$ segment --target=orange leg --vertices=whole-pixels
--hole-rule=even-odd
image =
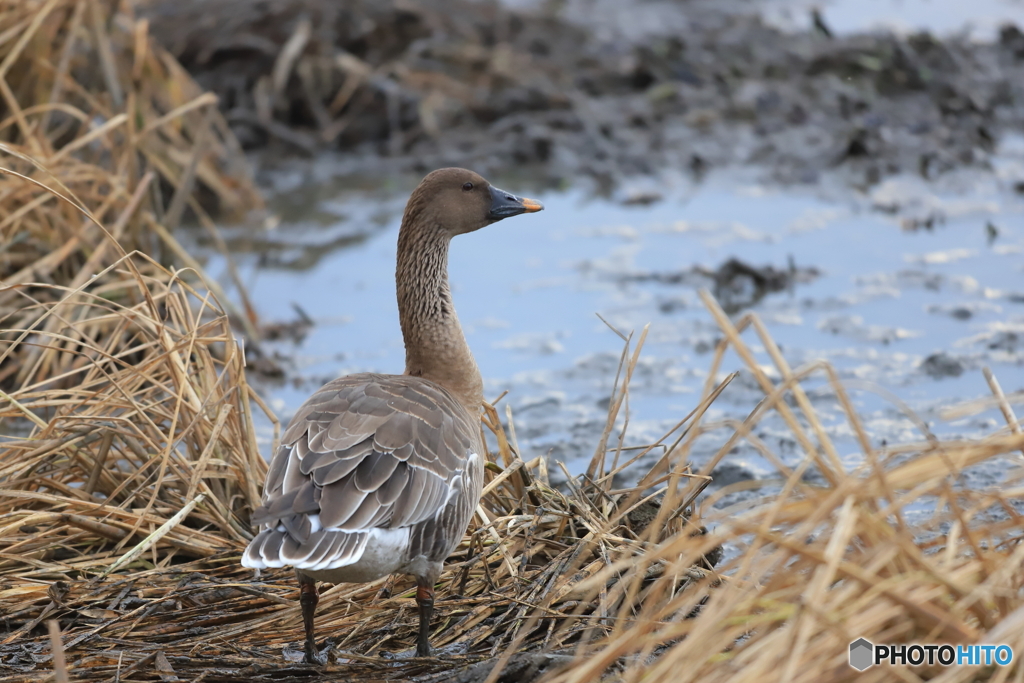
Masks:
[[[431,656],[431,649],[429,641],[430,631],[430,622],[433,610],[434,600],[434,590],[433,586],[418,581],[416,599],[419,610],[419,631],[417,643],[417,656],[422,657],[427,657]]]
[[[305,633],[305,663],[310,664],[318,664],[316,646],[314,634],[314,618],[315,610],[319,600],[319,595],[315,581],[298,573],[300,585],[300,600]]]

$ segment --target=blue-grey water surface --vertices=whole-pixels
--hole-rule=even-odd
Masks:
[[[949,423],[939,419],[940,408],[990,394],[980,367],[990,365],[1007,393],[1024,391],[1024,219],[1024,138],[1010,137],[992,159],[994,172],[959,172],[930,183],[911,176],[893,178],[862,192],[827,185],[787,188],[765,186],[737,171],[726,171],[698,182],[684,178],[628,182],[610,197],[597,197],[583,188],[535,188],[524,178],[493,178],[494,182],[516,193],[528,189],[547,206],[542,213],[513,218],[453,242],[450,269],[456,306],[492,398],[508,389],[524,457],[547,454],[581,471],[600,434],[622,342],[594,313],[626,332],[652,325],[631,393],[629,443],[648,443],[695,406],[719,331],[697,296],[697,287],[712,282],[692,274],[695,267],[713,270],[732,257],[754,266],[818,270],[819,276],[767,296],[753,305],[793,367],[823,357],[841,370],[877,444],[920,439],[922,434],[890,402],[862,389],[877,386],[898,396],[942,435],[980,435],[1003,424],[996,410]],[[382,183],[331,175],[330,161],[267,172],[280,222],[270,230],[228,229],[243,279],[264,321],[293,321],[295,302],[317,323],[301,343],[273,342],[290,379],[261,385],[275,411],[285,421],[311,391],[334,376],[357,371],[402,372],[403,356],[393,283],[395,244],[404,200],[417,178]],[[721,397],[706,418],[745,417],[761,395],[745,373]],[[828,391],[812,391],[812,399],[852,466],[858,460],[850,431]],[[759,434],[786,458],[800,457],[782,424],[768,419]],[[739,448],[728,460],[742,477],[766,475],[771,469],[751,450]],[[703,440],[695,451],[695,461],[708,457],[727,435]],[[722,371],[742,367],[730,353]],[[626,200],[660,195],[662,200],[636,204]],[[260,433],[269,450],[269,426]]]

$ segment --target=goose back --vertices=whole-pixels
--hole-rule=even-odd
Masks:
[[[387,562],[376,561],[354,580],[368,580],[400,570],[413,561],[439,565],[458,543],[479,498],[482,482],[483,448],[478,418],[472,417],[450,391],[430,380],[409,376],[358,374],[333,380],[310,397],[289,423],[268,474],[262,505],[253,513],[253,522],[262,528],[243,556],[243,565],[254,567],[292,566],[301,570],[323,570],[355,565],[376,547],[388,547]]]

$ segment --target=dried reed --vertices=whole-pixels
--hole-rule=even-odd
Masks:
[[[1024,653],[1024,553],[1020,507],[1023,439],[1009,400],[992,377],[994,400],[1010,426],[978,441],[941,441],[926,430],[922,443],[875,447],[833,370],[824,362],[791,370],[756,315],[732,322],[707,294],[705,302],[723,332],[698,407],[657,442],[636,454],[623,448],[631,376],[646,334],[626,341],[606,424],[587,472],[562,492],[548,486],[546,462],[520,453],[510,411],[504,428],[493,406],[483,420],[497,440],[478,517],[441,578],[433,639],[443,654],[429,660],[384,656],[411,648],[416,633],[413,586],[403,578],[329,588],[322,599],[317,630],[335,639],[332,662],[320,671],[298,664],[301,622],[294,580],[283,570],[255,577],[237,564],[265,470],[255,444],[252,403],[262,404],[246,383],[243,359],[218,298],[194,271],[165,269],[152,255],[154,243],[191,265],[170,231],[187,204],[203,220],[195,189],[200,183],[231,208],[256,202],[247,180],[227,173],[221,163],[236,158],[212,105],[147,37],[145,24],[99,0],[0,1],[0,99],[6,113],[0,195],[4,287],[0,291],[0,490],[0,681],[35,681],[44,676],[86,681],[287,679],[446,680],[467,664],[461,680],[497,680],[508,663],[527,681],[536,667],[566,665],[546,675],[553,682],[731,680],[1023,680],[1024,669],[877,668],[858,675],[846,665],[847,643],[860,636],[876,642],[1004,642]],[[713,468],[743,438],[779,468],[778,495],[722,510],[713,505],[727,490],[699,500]],[[742,424],[703,425],[704,413],[733,374],[715,384],[728,349],[736,353],[766,395]],[[842,458],[800,384],[823,374],[862,450],[858,458]],[[754,434],[758,423],[774,410],[786,423],[805,458],[791,468]],[[685,466],[695,440],[724,425],[732,436],[696,474]],[[614,473],[659,448],[664,454],[634,489],[614,490]],[[970,468],[1006,462],[1004,480],[983,488],[968,487]],[[782,381],[774,383],[741,333],[753,328]],[[522,652],[561,654],[522,667]],[[726,565],[713,567],[721,543],[734,549]],[[166,210],[160,184],[172,187]],[[702,515],[718,527],[703,534]]]
[[[0,643],[0,664],[12,670],[8,680],[27,680],[39,674],[35,660],[48,646],[39,625],[48,620],[60,623],[69,670],[77,679],[102,680],[124,674],[162,676],[161,665],[180,676],[213,675],[212,669],[241,676],[245,667],[265,667],[279,675],[288,669],[301,622],[291,574],[277,570],[257,579],[237,564],[248,533],[242,521],[254,503],[266,467],[255,451],[242,364],[222,312],[201,313],[211,300],[178,280],[138,275],[131,292],[124,280],[99,278],[84,292],[96,313],[62,329],[54,344],[70,340],[83,368],[75,388],[55,390],[31,384],[11,394],[4,415],[25,414],[40,425],[31,436],[0,451],[0,598],[9,632]],[[605,633],[616,605],[642,601],[611,579],[602,601],[582,600],[576,586],[628,550],[639,554],[645,545],[638,535],[651,519],[617,507],[608,481],[563,494],[546,485],[540,459],[524,463],[491,406],[484,421],[497,437],[498,452],[491,455],[485,495],[476,521],[439,582],[441,616],[434,643],[452,654],[434,661],[381,659],[382,652],[405,649],[415,636],[413,585],[404,580],[332,588],[324,595],[317,629],[335,635],[338,660],[324,675],[428,676],[499,654],[507,648],[554,649]],[[122,334],[93,345],[86,332],[101,318],[119,317]],[[611,402],[613,413],[626,403],[629,377],[638,360],[639,347],[623,360],[622,379]],[[686,516],[675,514],[655,537],[664,540],[687,528]],[[678,425],[674,435],[699,419],[702,409]],[[127,271],[137,272],[134,256],[120,262]],[[661,575],[660,564],[646,571],[647,581]],[[611,415],[604,440],[616,423]]]
[[[601,680],[685,683],[689,681],[916,681],[1023,680],[1019,654],[1012,667],[879,666],[860,673],[847,665],[848,644],[861,636],[875,643],[1004,643],[1024,653],[1024,520],[1022,514],[1024,467],[1019,452],[1024,443],[1016,417],[994,379],[989,382],[1009,426],[979,441],[938,440],[925,427],[921,443],[874,446],[834,369],[822,361],[792,371],[757,316],[748,313],[734,324],[705,291],[703,299],[723,332],[709,376],[716,374],[727,349],[735,351],[766,395],[742,424],[725,425],[734,433],[703,471],[708,471],[741,439],[746,439],[777,466],[781,492],[762,501],[716,510],[710,505],[727,490],[704,501],[705,520],[718,524],[714,537],[735,547],[735,557],[715,570],[715,587],[697,611],[699,591],[677,592],[674,579],[703,547],[684,535],[655,543],[644,553],[639,566],[665,562],[667,570],[648,590],[654,598],[639,607],[626,603],[614,611],[615,626],[603,639],[577,648],[573,666],[549,678],[554,683]],[[824,375],[862,452],[848,468],[814,410],[800,383]],[[804,452],[803,462],[791,470],[754,435],[758,424],[772,410],[781,415]],[[595,600],[610,577],[638,566],[637,557],[626,553],[576,588]],[[772,382],[759,358],[739,335],[751,327],[782,381]],[[1006,472],[1002,481],[974,489],[969,485],[972,469],[984,464]],[[688,452],[685,442],[673,457],[684,462]],[[812,468],[823,476],[808,480]]]
[[[856,673],[846,665],[846,646],[858,636],[877,641],[1021,642],[1022,562],[1019,469],[991,491],[965,488],[959,475],[992,458],[1016,458],[1023,439],[1010,427],[978,442],[929,440],[881,449],[873,447],[833,370],[823,363],[791,371],[755,315],[746,315],[734,326],[710,297],[704,297],[724,333],[708,377],[716,377],[727,349],[734,349],[767,395],[698,475],[680,468],[694,441],[715,425],[701,426],[701,417],[723,385],[709,382],[698,408],[659,442],[666,454],[635,489],[617,492],[610,484],[624,453],[614,436],[644,335],[625,349],[607,424],[587,477],[574,480],[566,494],[548,487],[542,460],[521,460],[510,412],[506,433],[493,406],[484,416],[498,443],[478,518],[442,577],[434,640],[446,652],[432,661],[382,656],[409,648],[416,635],[412,584],[402,579],[329,588],[322,601],[317,626],[335,639],[333,663],[319,672],[297,664],[300,618],[292,576],[279,570],[256,579],[236,563],[247,532],[241,520],[254,502],[263,465],[252,446],[247,387],[223,314],[195,315],[210,298],[174,281],[138,275],[133,299],[101,278],[88,293],[97,317],[120,316],[123,342],[98,346],[79,334],[72,354],[88,360],[79,387],[57,391],[24,386],[4,413],[32,414],[45,427],[2,455],[5,500],[0,595],[9,631],[0,648],[8,680],[34,680],[49,647],[44,621],[60,623],[70,676],[83,680],[269,677],[360,677],[385,680],[444,680],[457,668],[482,660],[473,671],[492,680],[523,651],[575,653],[552,681],[736,679],[845,680]],[[778,411],[806,450],[803,463],[791,470],[777,457],[783,491],[760,505],[716,511],[711,498],[702,505],[719,528],[704,535],[684,512],[709,480],[706,475],[741,437],[762,445],[751,432],[770,410]],[[848,473],[799,384],[815,372],[825,373],[863,448],[864,464]],[[979,672],[916,670],[869,669],[868,680],[920,680],[922,675],[965,681]],[[752,326],[783,379],[773,384],[739,333]],[[741,550],[726,566],[714,569],[706,559],[724,541]],[[910,525],[906,508],[925,504],[934,511],[929,520]],[[90,327],[86,317],[60,331],[65,338]],[[810,467],[820,470],[822,483],[804,478]],[[661,504],[644,502],[653,487]],[[1020,669],[994,672],[1001,681]],[[132,272],[137,255],[120,263]],[[127,554],[116,574],[108,570]]]
[[[212,232],[207,209],[237,215],[261,205],[244,157],[216,108],[216,97],[204,93],[168,53],[150,41],[147,22],[136,20],[129,13],[130,4],[101,0],[0,0],[0,277],[0,313],[4,327],[28,328],[42,310],[26,303],[50,303],[68,296],[129,251],[138,249],[166,261],[193,262],[170,233],[187,207]],[[0,388],[62,375],[68,368],[44,364],[40,347],[19,344],[17,356],[12,356],[7,336],[0,374]],[[40,332],[53,334],[59,322],[51,316]],[[109,226],[113,240],[82,212]],[[74,202],[60,201],[57,196],[76,197]],[[245,316],[239,316],[239,323],[253,327]],[[50,354],[49,362],[70,356]]]
[[[30,328],[5,328],[4,332],[19,339],[3,353],[14,357],[22,344],[40,351],[40,365],[65,369],[62,375],[26,382],[1,399],[0,420],[9,425],[19,419],[33,426],[25,437],[9,436],[0,446],[0,574],[32,568],[25,576],[54,579],[177,562],[182,558],[211,557],[248,539],[247,514],[259,499],[259,482],[266,466],[255,445],[242,355],[226,318],[208,292],[194,289],[180,277],[136,253],[120,258],[71,297],[68,288],[53,286],[55,303],[30,305],[39,320]],[[43,332],[49,319],[57,321],[55,332]],[[67,356],[66,360],[50,363],[49,356]],[[137,543],[129,558],[121,557]]]

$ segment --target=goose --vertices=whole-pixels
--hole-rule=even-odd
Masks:
[[[478,174],[463,168],[446,168],[430,172],[415,189],[406,205],[398,238],[396,284],[400,322],[406,354],[404,375],[363,373],[344,376],[327,383],[303,404],[286,428],[270,463],[261,504],[252,514],[252,524],[260,528],[240,559],[244,567],[256,569],[290,566],[296,570],[305,635],[304,652],[307,664],[321,664],[314,636],[314,613],[320,597],[316,583],[367,583],[397,572],[415,577],[419,624],[416,654],[422,658],[431,655],[429,639],[435,585],[447,556],[458,546],[481,497],[485,454],[480,422],[483,399],[482,379],[455,312],[448,281],[447,264],[450,239],[509,217],[543,210],[539,202],[499,190]]]

